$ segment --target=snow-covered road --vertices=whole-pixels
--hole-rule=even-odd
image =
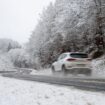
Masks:
[[[0,78],[0,105],[104,105],[105,103],[105,92],[101,93],[97,92],[81,91],[83,90],[74,89],[73,87],[68,87],[58,86],[50,85],[43,83],[32,82],[20,80],[12,79],[1,77]]]

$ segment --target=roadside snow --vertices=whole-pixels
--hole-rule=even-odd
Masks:
[[[68,87],[58,86],[50,85],[42,83],[32,82],[19,80],[6,78],[2,77],[0,77],[0,105],[104,105],[105,103],[105,92],[101,93],[97,92],[81,91],[83,90],[73,89],[72,87]]]
[[[9,58],[8,58],[6,54],[0,54],[0,71],[11,71],[10,67],[11,68],[13,68],[13,65]]]
[[[96,76],[101,76],[105,77],[105,57],[104,56],[100,58],[92,61],[93,71],[93,75]]]
[[[41,75],[52,75],[51,68],[47,69],[39,70],[31,70],[33,71],[29,74],[34,75],[38,75],[36,74]]]

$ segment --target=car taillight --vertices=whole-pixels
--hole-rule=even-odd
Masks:
[[[86,60],[90,61],[93,59],[89,58]]]
[[[77,60],[73,58],[69,58],[69,59],[66,60],[68,61],[73,61]]]

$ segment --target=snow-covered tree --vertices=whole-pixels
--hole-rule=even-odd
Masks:
[[[14,66],[19,67],[27,67],[27,69],[30,65],[30,59],[28,53],[24,50],[26,49],[22,49],[18,48],[17,49],[13,49],[9,51],[7,55],[8,55],[9,58],[14,65]]]
[[[65,51],[85,51],[87,47],[88,47],[93,44],[93,40],[96,33],[96,26],[97,16],[96,18],[97,13],[96,2],[95,4],[94,0],[56,0],[55,4],[50,3],[50,4],[43,12],[40,19],[38,24],[37,25],[31,36],[28,44],[28,48],[27,48],[31,58],[32,58],[34,62],[36,58],[38,59],[37,63],[40,64],[42,65],[40,66],[46,66],[44,65],[51,64],[58,56],[58,55]]]
[[[18,42],[14,41],[10,39],[0,39],[0,51],[1,53],[5,53],[11,50],[11,49],[20,48],[21,47]]]
[[[4,55],[5,54],[0,54],[0,71],[11,71],[13,69],[10,69],[14,67],[13,64],[6,54]]]

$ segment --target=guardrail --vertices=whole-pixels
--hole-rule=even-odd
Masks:
[[[22,73],[28,74],[34,70],[36,69],[24,68],[12,67],[4,67],[6,68],[2,68],[4,69],[0,71],[0,73],[13,73],[11,72],[15,73],[13,72],[24,74]]]

